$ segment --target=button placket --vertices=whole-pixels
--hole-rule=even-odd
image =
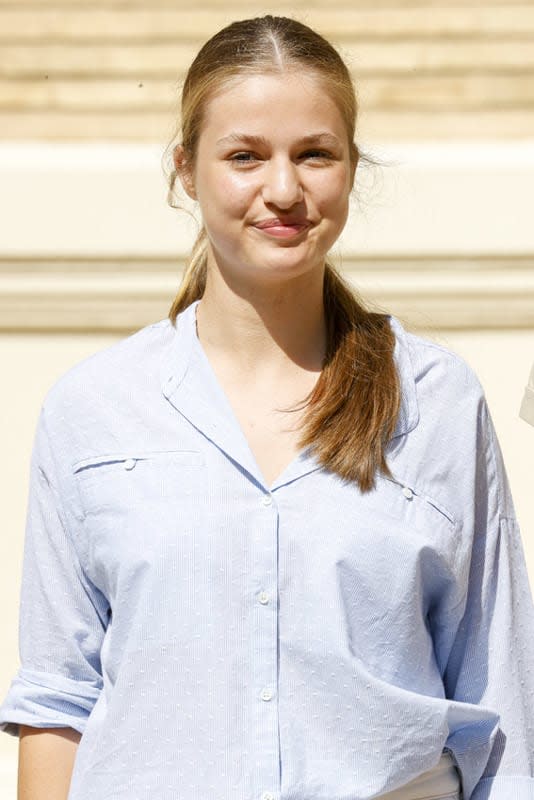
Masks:
[[[252,687],[256,700],[251,710],[253,717],[253,736],[261,756],[256,766],[254,781],[254,794],[257,800],[278,800],[280,779],[279,729],[277,697],[278,621],[278,609],[275,601],[278,582],[278,535],[279,511],[276,497],[270,492],[264,492],[257,499],[255,519],[253,572],[254,592],[250,598],[257,608],[251,615],[253,626],[250,638],[254,668]]]

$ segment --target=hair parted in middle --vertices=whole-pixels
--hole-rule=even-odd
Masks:
[[[313,390],[298,408],[306,409],[301,428],[300,447],[310,446],[320,464],[348,481],[356,482],[362,492],[374,489],[377,472],[392,476],[384,454],[395,429],[400,407],[400,384],[394,357],[395,338],[387,315],[370,311],[328,260],[325,265],[323,294],[327,331],[327,348],[322,370]],[[346,130],[351,162],[355,170],[359,160],[359,151],[354,141],[358,106],[350,71],[336,49],[322,36],[304,24],[288,17],[266,15],[232,23],[218,32],[203,45],[188,70],[182,89],[180,127],[173,141],[180,138],[188,170],[193,170],[205,113],[210,100],[235,81],[251,75],[284,74],[294,71],[312,73],[340,111]],[[206,230],[202,227],[195,242],[177,294],[168,313],[174,325],[177,315],[204,294],[208,267]],[[171,206],[177,177],[176,168],[169,172],[169,202]]]

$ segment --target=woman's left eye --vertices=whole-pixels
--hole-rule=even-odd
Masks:
[[[303,152],[302,157],[306,158],[323,159],[331,159],[332,155],[327,151],[315,150],[310,150]]]

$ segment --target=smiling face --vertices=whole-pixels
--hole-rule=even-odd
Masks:
[[[175,152],[175,162],[186,192],[198,201],[208,238],[208,269],[218,269],[228,281],[279,281],[313,272],[322,276],[326,254],[338,237],[346,222],[355,166],[351,161],[350,145],[342,115],[314,73],[289,72],[282,74],[253,75],[233,81],[211,99],[207,106],[192,167],[184,167],[184,155],[179,146]]]

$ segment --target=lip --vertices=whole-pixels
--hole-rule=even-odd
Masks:
[[[287,218],[271,218],[259,221],[253,226],[263,229],[275,227],[298,227],[302,228],[310,225],[310,221],[308,219],[300,217],[291,217]]]
[[[253,226],[266,234],[266,235],[278,238],[289,238],[297,236],[310,227],[310,221],[302,218],[292,218],[288,219],[272,218],[271,219],[263,220]]]

